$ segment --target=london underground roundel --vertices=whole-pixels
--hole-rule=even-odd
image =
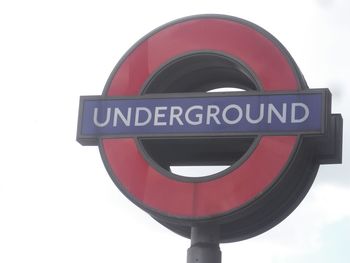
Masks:
[[[311,185],[321,163],[338,163],[341,159],[341,145],[342,123],[340,114],[331,114],[330,103],[330,92],[325,89],[309,89],[300,71],[286,49],[271,34],[253,24],[235,17],[203,15],[185,18],[165,25],[148,34],[132,47],[115,67],[101,96],[81,96],[78,132],[78,141],[84,145],[98,145],[105,165],[111,177],[121,191],[133,202],[171,230],[188,237],[191,226],[199,224],[218,224],[221,230],[220,238],[222,242],[244,239],[258,234],[272,227],[288,216],[304,197]],[[182,177],[171,172],[170,165],[223,165],[230,165],[227,169],[214,175],[197,178]],[[230,92],[208,93],[208,91],[224,87],[239,87],[243,92]]]

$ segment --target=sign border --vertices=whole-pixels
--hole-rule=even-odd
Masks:
[[[174,93],[152,94],[147,94],[140,96],[80,96],[79,115],[79,119],[77,133],[77,141],[84,145],[98,145],[98,138],[104,139],[105,138],[130,138],[143,137],[147,138],[164,137],[187,137],[202,136],[209,137],[226,136],[239,137],[244,136],[267,135],[312,135],[317,134],[321,135],[324,134],[328,119],[330,115],[330,108],[328,105],[330,102],[330,93],[328,89],[311,89],[307,90],[303,90],[292,92],[283,91],[273,92],[257,92],[253,91],[241,92],[229,92],[207,93],[206,94],[200,93]],[[204,98],[225,97],[230,96],[234,97],[245,96],[262,96],[285,95],[308,95],[321,94],[322,98],[322,104],[321,108],[323,109],[321,119],[321,131],[312,131],[300,132],[296,131],[276,132],[257,132],[213,133],[160,133],[156,135],[139,133],[140,134],[124,135],[126,134],[116,135],[105,135],[99,136],[96,140],[96,136],[82,135],[82,119],[84,103],[85,100],[124,100],[155,99],[188,98]]]

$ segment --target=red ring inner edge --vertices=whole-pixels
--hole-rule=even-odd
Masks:
[[[163,175],[148,163],[138,149],[133,138],[103,139],[102,146],[109,166],[120,185],[132,198],[147,208],[168,216],[194,218],[212,217],[234,210],[252,201],[268,189],[279,176],[288,162],[294,151],[297,140],[297,136],[263,136],[255,149],[244,163],[224,176],[217,179],[205,182],[181,182]],[[107,93],[108,96],[136,96],[141,93],[143,85],[156,70],[173,58],[190,52],[208,50],[221,52],[245,62],[256,75],[262,86],[263,91],[294,91],[298,89],[298,80],[291,65],[278,47],[265,36],[248,26],[235,21],[213,18],[203,18],[178,23],[164,28],[146,39],[131,52],[119,67],[112,80]]]

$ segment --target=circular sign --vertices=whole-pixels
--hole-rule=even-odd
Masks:
[[[185,236],[189,236],[190,225],[209,223],[221,224],[221,242],[242,239],[261,233],[279,222],[291,212],[305,195],[313,180],[318,167],[317,163],[307,164],[308,155],[299,135],[259,135],[254,137],[246,150],[231,167],[216,175],[190,179],[175,175],[165,169],[149,154],[141,138],[102,138],[99,143],[101,155],[112,179],[124,194],[135,203],[169,228]],[[208,80],[224,78],[233,80],[247,90],[265,92],[287,92],[307,89],[306,83],[292,58],[283,46],[272,36],[264,30],[249,22],[232,17],[207,15],[190,17],[172,22],[157,29],[146,36],[131,48],[114,69],[103,92],[103,96],[142,96],[148,93],[203,92],[211,89],[225,86],[227,82],[213,81],[220,86],[205,85]],[[292,176],[294,169],[304,163],[303,172],[297,178]],[[170,146],[167,151],[173,151]]]

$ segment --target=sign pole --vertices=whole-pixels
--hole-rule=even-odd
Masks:
[[[205,225],[201,226],[193,226],[191,229],[191,246],[187,252],[187,263],[221,263],[221,253],[219,245],[219,238],[220,230],[217,225]]]

